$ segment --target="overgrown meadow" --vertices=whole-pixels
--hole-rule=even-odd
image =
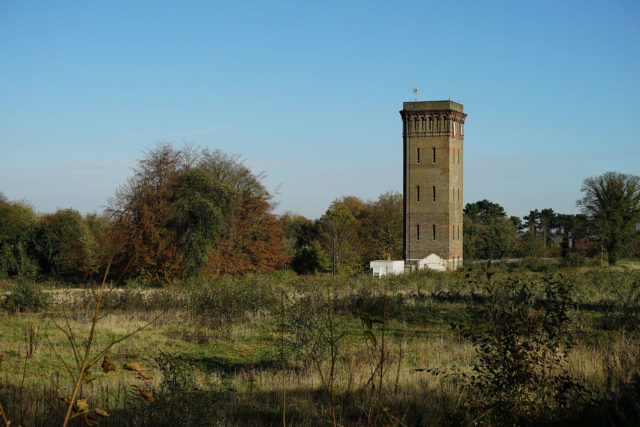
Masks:
[[[129,281],[124,287],[99,291],[99,285],[70,289],[59,283],[3,282],[0,315],[0,400],[7,422],[23,426],[63,424],[75,385],[78,363],[90,343],[89,359],[95,356],[77,388],[76,403],[69,411],[70,425],[435,425],[627,425],[638,422],[638,386],[633,376],[640,372],[640,269],[632,263],[613,268],[562,268],[552,264],[483,266],[452,273],[423,272],[379,280],[363,275],[349,277],[325,275],[300,276],[287,272],[218,279],[186,286],[146,288]],[[89,339],[95,315],[94,335]]]

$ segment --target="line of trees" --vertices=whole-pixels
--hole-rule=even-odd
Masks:
[[[577,254],[583,257],[606,256],[610,265],[614,265],[622,257],[640,257],[640,176],[611,172],[602,175],[586,178],[581,188],[583,197],[576,202],[581,211],[579,215],[555,213],[552,209],[532,210],[521,219],[517,217],[508,217],[501,205],[485,200],[467,204],[464,209],[464,243],[465,259],[497,259],[511,256],[520,257],[562,257],[566,259]]]
[[[261,182],[263,177],[250,171],[238,156],[192,147],[177,149],[166,143],[150,151],[139,161],[132,177],[116,191],[104,214],[82,215],[74,209],[62,209],[52,214],[38,215],[27,203],[8,200],[0,194],[0,279],[12,276],[58,276],[66,279],[87,280],[111,262],[112,277],[118,282],[132,278],[144,283],[169,283],[230,274],[235,275],[289,268],[300,274],[327,272],[349,274],[365,270],[372,259],[402,259],[403,224],[402,194],[395,192],[384,193],[377,200],[365,201],[352,195],[336,199],[317,221],[293,214],[274,216],[272,196]],[[586,180],[581,189],[583,196],[577,203],[583,213],[574,215],[556,213],[552,209],[532,210],[524,218],[509,217],[499,204],[485,200],[466,204],[464,211],[464,259],[497,259],[511,257],[590,257],[606,255],[610,264],[615,264],[621,257],[640,256],[640,176],[610,172]]]
[[[290,267],[299,274],[308,274],[317,272],[352,273],[360,271],[368,267],[369,261],[375,259],[402,259],[403,239],[403,216],[402,195],[396,192],[386,192],[373,201],[366,201],[354,196],[347,196],[335,200],[318,220],[312,221],[301,216],[285,215],[284,220],[287,245],[291,258]]]
[[[283,221],[272,213],[272,197],[261,182],[261,176],[253,174],[238,157],[220,152],[189,147],[178,149],[166,144],[147,152],[145,157],[139,161],[132,177],[118,189],[103,215],[83,215],[72,209],[60,210],[50,215],[37,215],[29,204],[0,199],[0,277],[41,274],[61,276],[67,279],[86,279],[110,263],[113,277],[119,282],[128,278],[135,278],[144,283],[169,283],[179,280],[189,280],[205,276],[269,271],[283,268],[289,262],[283,239]]]
[[[106,228],[106,219],[93,214],[84,216],[72,209],[63,209],[51,214],[38,216],[26,202],[11,202],[0,194],[0,278],[11,276],[34,276],[37,272],[47,275],[80,275],[85,278],[102,263],[105,253],[104,240]]]
[[[578,264],[590,257],[606,257],[612,266],[622,257],[640,257],[640,176],[609,172],[600,176],[585,179],[581,190],[585,195],[576,203],[581,209],[581,214],[562,214],[550,209],[532,210],[525,217],[508,216],[503,207],[486,199],[466,204],[464,210],[464,258],[468,260],[477,259],[499,259],[515,257],[561,257],[569,263]],[[299,273],[326,271],[348,273],[365,269],[371,259],[402,259],[402,196],[398,193],[385,193],[376,201],[366,202],[352,195],[335,200],[319,220],[313,221],[300,217],[285,216],[284,220],[292,268]]]

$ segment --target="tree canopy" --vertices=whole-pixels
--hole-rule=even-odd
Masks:
[[[640,176],[615,172],[607,172],[602,175],[586,178],[583,183],[581,190],[585,195],[577,201],[577,205],[592,223],[595,233],[607,251],[609,263],[614,265],[621,255],[623,250],[637,232],[637,225],[640,221]]]
[[[150,151],[139,161],[133,177],[119,189],[108,210],[113,220],[112,233],[121,242],[117,266],[122,273],[142,277],[149,281],[171,281],[176,279],[197,277],[202,274],[213,275],[229,273],[240,274],[250,271],[264,271],[282,267],[287,260],[282,244],[282,227],[271,211],[271,196],[260,181],[261,176],[253,174],[238,157],[217,151],[187,147],[179,150],[165,143]]]
[[[516,241],[517,230],[513,219],[507,218],[505,210],[501,205],[485,199],[474,203],[467,203],[464,208],[463,229],[464,236],[463,249],[465,259],[500,259],[510,255]]]

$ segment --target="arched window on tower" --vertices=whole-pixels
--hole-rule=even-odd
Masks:
[[[420,225],[418,224],[416,224],[416,240],[420,240]]]
[[[434,147],[432,147],[432,163],[436,163],[436,148]]]
[[[436,199],[436,186],[433,186],[432,189],[432,194],[433,200],[435,203]]]
[[[434,223],[432,226],[432,240],[436,240],[436,226]]]
[[[417,164],[420,164],[420,159],[421,149],[419,148],[417,148]]]
[[[420,200],[420,186],[416,186],[416,201],[419,202]]]

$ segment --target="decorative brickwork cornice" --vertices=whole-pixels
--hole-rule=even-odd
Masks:
[[[403,130],[404,136],[429,137],[435,137],[446,136],[453,137],[457,139],[463,139],[463,133],[462,129],[467,115],[461,112],[453,110],[401,110],[400,113],[404,122]],[[457,123],[458,131],[454,132],[453,128]]]

